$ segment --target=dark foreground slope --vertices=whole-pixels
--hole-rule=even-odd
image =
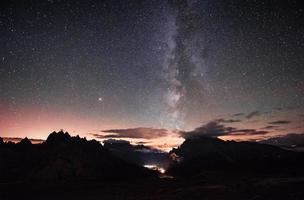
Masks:
[[[304,193],[303,188],[304,182],[304,178],[300,177],[281,174],[259,174],[245,173],[209,172],[199,176],[165,179],[151,179],[139,180],[117,181],[106,181],[72,182],[48,183],[39,184],[34,182],[30,184],[23,182],[4,184],[0,184],[0,200],[22,199],[41,200],[62,200],[66,199],[81,200],[85,199],[88,200],[152,200],[265,200],[300,200],[304,199]]]
[[[265,172],[269,173],[276,172],[282,172],[295,173],[299,174],[303,173],[304,161],[304,154],[296,152],[285,150],[275,146],[250,142],[246,142],[224,141],[216,138],[206,137],[193,137],[185,140],[183,144],[178,149],[173,149],[170,153],[175,160],[167,172],[176,175],[187,175],[200,173],[206,171],[223,171],[240,170],[258,172]]]
[[[51,133],[45,142],[41,144],[32,144],[27,138],[16,144],[10,143],[0,143],[0,182],[27,180],[45,180],[51,181],[65,180],[97,180],[120,179],[124,179],[140,177],[145,177],[153,175],[153,173],[144,168],[126,162],[114,156],[98,142],[94,140],[88,141],[84,138],[76,137],[72,137],[68,133],[60,132],[56,133],[56,132]]]

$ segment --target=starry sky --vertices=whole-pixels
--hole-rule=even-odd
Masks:
[[[162,148],[168,148],[177,144],[183,139],[185,134],[201,130],[229,139],[256,139],[291,133],[304,133],[304,42],[304,9],[300,0],[286,1],[221,0],[119,1],[95,1],[31,0],[25,1],[3,0],[0,4],[0,137],[26,137],[44,139],[54,130],[64,129],[75,135],[98,139],[111,138],[128,139],[134,142],[145,143]]]

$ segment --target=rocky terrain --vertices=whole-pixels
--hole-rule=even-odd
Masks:
[[[145,161],[154,162],[158,159],[162,162],[163,154],[152,155],[159,152],[144,146],[133,146],[128,143],[119,144],[115,141],[108,141],[103,145],[96,141],[78,137],[72,137],[68,133],[60,132],[52,132],[43,144],[31,144],[30,140],[26,138],[16,144],[0,140],[0,200],[23,199],[104,199],[124,200],[135,199],[164,199],[168,200],[183,199],[214,199],[218,200],[269,199],[295,200],[304,198],[303,154],[285,150],[275,146],[250,142],[244,142],[224,141],[216,138],[204,137],[189,138],[178,148],[174,149],[165,157],[170,159],[166,161],[168,165],[167,172],[163,174],[141,167]],[[143,159],[146,151],[152,153],[151,160]]]

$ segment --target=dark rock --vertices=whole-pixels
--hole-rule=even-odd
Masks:
[[[304,166],[304,155],[300,153],[285,150],[274,146],[252,142],[246,142],[224,141],[217,138],[205,137],[198,137],[186,139],[180,147],[171,151],[170,155],[174,158],[168,172],[175,174],[192,174],[199,173],[205,170],[240,170],[263,171],[271,172],[280,170],[287,171],[300,171],[299,169]]]
[[[31,145],[32,144],[30,140],[26,137],[20,141],[19,144],[19,145],[26,146]]]
[[[66,132],[61,131],[51,133],[45,142],[41,144],[31,144],[29,139],[25,138],[19,144],[12,144],[4,143],[3,147],[0,151],[0,180],[8,180],[12,181],[29,179],[42,180],[51,180],[55,181],[60,180],[90,180],[123,179],[127,179],[154,176],[155,173],[137,165],[128,163],[115,156],[106,149],[100,143],[95,140],[88,141],[84,138],[78,137],[80,136],[72,137]]]

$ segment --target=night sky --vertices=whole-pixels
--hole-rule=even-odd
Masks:
[[[226,1],[222,0],[196,1],[125,1],[64,1],[58,0],[38,1],[3,1],[0,4],[0,137],[25,137],[45,139],[50,132],[61,129],[90,138],[121,138],[165,148],[178,144],[184,135],[202,129],[206,132],[231,139],[256,139],[291,133],[304,133],[304,10],[299,1]]]

